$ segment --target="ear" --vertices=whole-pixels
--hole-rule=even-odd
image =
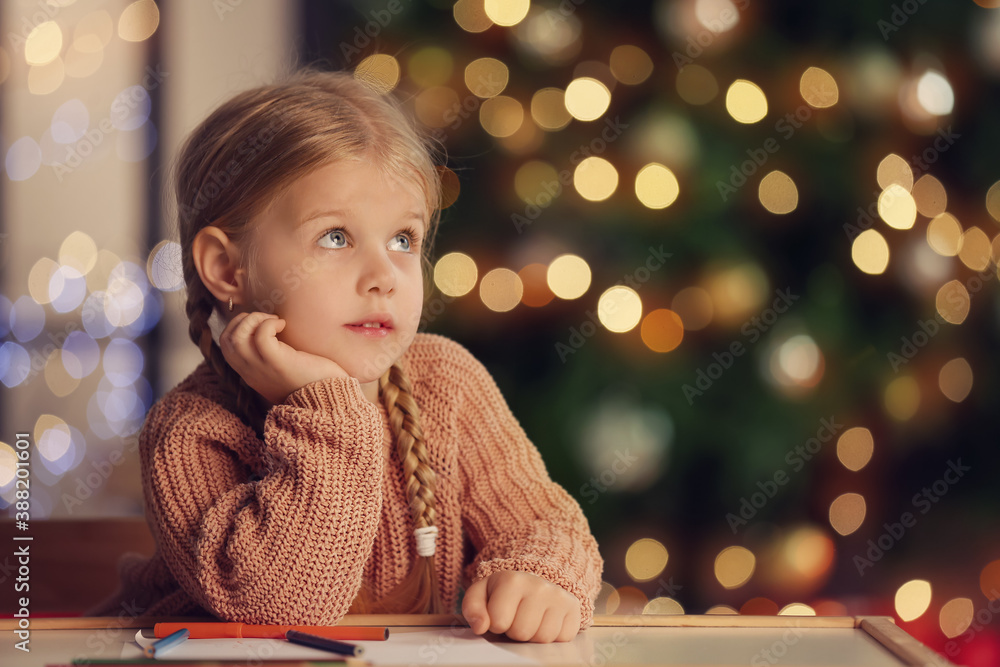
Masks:
[[[246,303],[250,295],[246,278],[246,270],[240,267],[240,250],[220,228],[208,224],[197,233],[192,244],[193,259],[198,273],[207,289],[223,304],[228,304],[229,297],[233,299],[234,309],[240,304]],[[228,309],[224,306],[220,309],[224,312]]]

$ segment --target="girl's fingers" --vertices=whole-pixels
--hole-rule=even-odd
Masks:
[[[467,589],[462,601],[462,613],[475,634],[481,634],[489,628],[490,619],[487,610],[486,577],[474,583]]]
[[[506,633],[513,623],[522,597],[522,591],[520,587],[511,583],[511,579],[507,579],[495,588],[489,598],[487,609],[491,620],[490,631],[496,634]]]
[[[276,365],[281,348],[282,343],[276,337],[279,332],[284,329],[285,324],[285,320],[275,317],[263,321],[254,333],[254,341],[257,349],[263,360],[267,363],[272,365]]]
[[[506,632],[508,637],[517,641],[530,641],[538,632],[547,608],[540,604],[538,599],[533,600],[523,596],[517,605],[512,622]]]
[[[567,614],[559,608],[555,607],[549,607],[545,612],[534,635],[530,639],[530,641],[540,643],[549,643],[556,640],[560,634]]]
[[[579,633],[580,617],[576,614],[567,614],[563,621],[561,629],[555,641],[563,642],[572,640]]]

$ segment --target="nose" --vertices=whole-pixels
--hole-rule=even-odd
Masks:
[[[362,253],[360,258],[362,263],[359,286],[359,291],[363,294],[370,292],[388,294],[393,292],[396,282],[396,271],[385,249],[374,246],[368,252]]]

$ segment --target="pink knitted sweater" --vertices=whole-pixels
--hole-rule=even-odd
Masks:
[[[205,361],[151,408],[139,437],[146,516],[158,548],[150,558],[127,553],[119,563],[121,589],[87,614],[112,616],[136,607],[144,616],[211,615],[228,620],[265,624],[335,624],[346,614],[364,579],[381,598],[406,576],[417,557],[412,520],[384,406],[367,401],[356,378],[327,379],[304,386],[267,411],[263,441],[231,411],[233,398],[221,392],[218,377]],[[419,409],[430,462],[437,474],[437,572],[445,607],[459,614],[458,590],[501,569],[531,572],[566,589],[581,601],[581,630],[592,625],[594,602],[601,584],[603,561],[579,503],[549,477],[540,454],[526,436],[488,371],[464,346],[439,334],[419,333],[400,361]]]

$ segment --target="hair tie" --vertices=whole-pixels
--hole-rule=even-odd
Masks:
[[[414,532],[416,537],[417,545],[417,552],[419,556],[434,556],[436,549],[436,536],[439,529],[435,526],[416,528]]]

